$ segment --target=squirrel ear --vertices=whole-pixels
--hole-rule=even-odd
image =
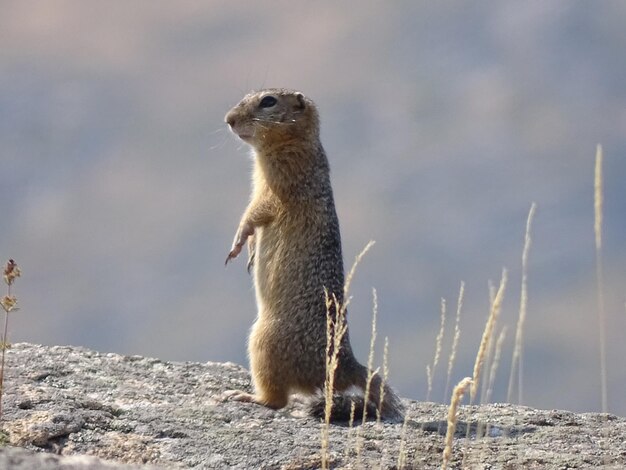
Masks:
[[[296,97],[298,101],[301,110],[306,108],[306,102],[303,94],[301,93],[296,93]]]

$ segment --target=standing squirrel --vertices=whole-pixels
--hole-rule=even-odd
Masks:
[[[226,263],[238,256],[247,241],[249,251],[248,270],[253,269],[258,315],[250,333],[248,351],[255,394],[232,390],[227,394],[231,400],[252,402],[276,409],[286,406],[291,393],[315,394],[323,388],[326,376],[327,310],[333,310],[344,302],[344,272],[339,225],[330,180],[328,161],[320,140],[318,111],[313,101],[296,91],[279,88],[251,92],[226,114],[225,120],[235,134],[252,147],[254,164],[251,200],[243,215]],[[342,339],[334,382],[334,392],[343,392],[354,386],[365,391],[371,374],[370,393],[364,405],[380,409],[382,419],[397,420],[402,419],[403,407],[398,397],[377,373],[372,373],[354,358],[347,331]],[[338,301],[327,308],[326,295]]]

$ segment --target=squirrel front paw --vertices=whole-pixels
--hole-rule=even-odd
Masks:
[[[239,228],[235,236],[231,250],[226,258],[225,265],[227,265],[230,260],[237,257],[241,251],[248,238],[254,234],[254,226],[248,222],[244,222]]]

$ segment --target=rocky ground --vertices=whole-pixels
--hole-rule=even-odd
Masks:
[[[232,364],[167,362],[150,358],[100,353],[77,347],[49,347],[21,343],[8,351],[2,424],[5,443],[0,449],[0,469],[111,469],[162,468],[311,469],[321,467],[321,426],[318,420],[306,416],[304,403],[296,403],[285,410],[273,411],[256,405],[221,401],[221,394],[230,388],[250,388],[249,374],[242,367]],[[451,468],[518,469],[626,468],[626,419],[608,415],[547,411],[501,404],[461,408]],[[446,407],[438,404],[407,401],[409,416],[406,425],[369,422],[362,426],[334,425],[330,427],[330,460],[332,468],[397,468],[400,462],[404,468],[440,468],[444,443]]]

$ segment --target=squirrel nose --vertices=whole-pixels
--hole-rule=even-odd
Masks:
[[[236,119],[233,113],[228,113],[225,117],[225,122],[231,127],[233,127],[235,125],[236,121]]]

